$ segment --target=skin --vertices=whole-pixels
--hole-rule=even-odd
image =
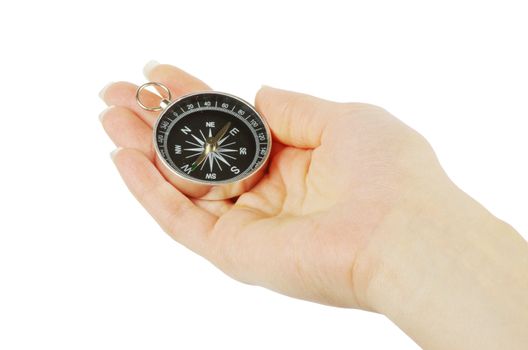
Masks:
[[[105,131],[119,148],[112,153],[113,160],[130,191],[171,237],[209,260],[227,274],[240,281],[265,287],[290,296],[339,307],[359,308],[385,314],[425,349],[527,349],[528,338],[528,244],[513,228],[496,218],[452,183],[441,167],[430,145],[421,135],[379,107],[357,103],[337,103],[298,93],[264,87],[256,94],[255,107],[268,120],[273,136],[273,149],[267,170],[257,176],[255,185],[235,200],[204,200],[209,190],[201,185],[189,184],[170,178],[156,159],[151,140],[156,114],[140,109],[135,102],[135,85],[123,81],[106,86],[100,96],[111,107],[103,112],[101,120]],[[178,68],[167,65],[155,65],[146,72],[147,79],[168,85],[174,96],[210,89],[206,84]],[[146,95],[146,102],[157,103],[155,95]]]

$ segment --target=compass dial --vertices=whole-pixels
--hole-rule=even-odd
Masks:
[[[185,96],[170,104],[158,119],[154,131],[156,150],[165,165],[178,175],[191,181],[210,184],[230,183],[239,181],[249,176],[259,169],[268,157],[271,144],[269,129],[266,123],[250,104],[234,96],[218,92],[203,92]]]

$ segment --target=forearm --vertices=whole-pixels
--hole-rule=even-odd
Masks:
[[[399,239],[389,233],[379,236],[387,240],[383,246],[386,251],[380,253],[384,258],[378,266],[369,287],[369,297],[375,309],[388,317],[425,349],[528,349],[528,246],[521,236],[508,225],[495,218],[477,203],[453,187],[441,194],[448,201],[424,201],[418,215],[405,223],[406,235],[412,235],[407,239]],[[396,211],[388,221],[401,220],[405,217]],[[400,242],[413,242],[404,245]]]

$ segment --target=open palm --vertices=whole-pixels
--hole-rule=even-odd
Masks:
[[[370,308],[365,295],[374,259],[371,246],[388,216],[408,203],[415,186],[426,178],[443,176],[433,152],[421,136],[378,107],[353,103],[336,103],[297,93],[265,87],[257,94],[255,106],[270,124],[274,140],[269,166],[254,186],[235,200],[205,200],[209,191],[201,185],[186,184],[170,178],[157,161],[151,140],[156,114],[138,108],[134,100],[136,85],[120,82],[108,86],[102,93],[104,101],[112,107],[103,113],[102,122],[107,133],[119,148],[113,158],[124,180],[131,191],[168,234],[181,243],[210,260],[226,273],[243,282],[260,285],[291,296],[339,306]],[[204,83],[179,69],[168,65],[157,65],[146,73],[149,79],[167,85],[175,96],[210,89]]]

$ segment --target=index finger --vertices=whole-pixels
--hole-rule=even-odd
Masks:
[[[151,81],[159,82],[167,86],[173,95],[174,96],[178,97],[189,93],[201,91],[212,90],[209,86],[199,79],[177,67],[166,64],[161,64],[156,61],[151,61],[146,64],[143,71],[145,76]]]
[[[208,90],[211,90],[205,83],[186,72],[176,67],[151,61],[144,67],[144,73],[149,80],[161,83],[168,87],[174,99],[189,93]],[[104,100],[107,105],[123,106],[132,110],[144,121],[152,128],[159,114],[158,112],[151,112],[143,109],[136,103],[136,95],[137,85],[126,82],[118,82],[107,85],[100,93],[100,97]],[[159,98],[154,93],[147,91],[142,91],[142,99],[149,105],[154,105],[159,102]]]

